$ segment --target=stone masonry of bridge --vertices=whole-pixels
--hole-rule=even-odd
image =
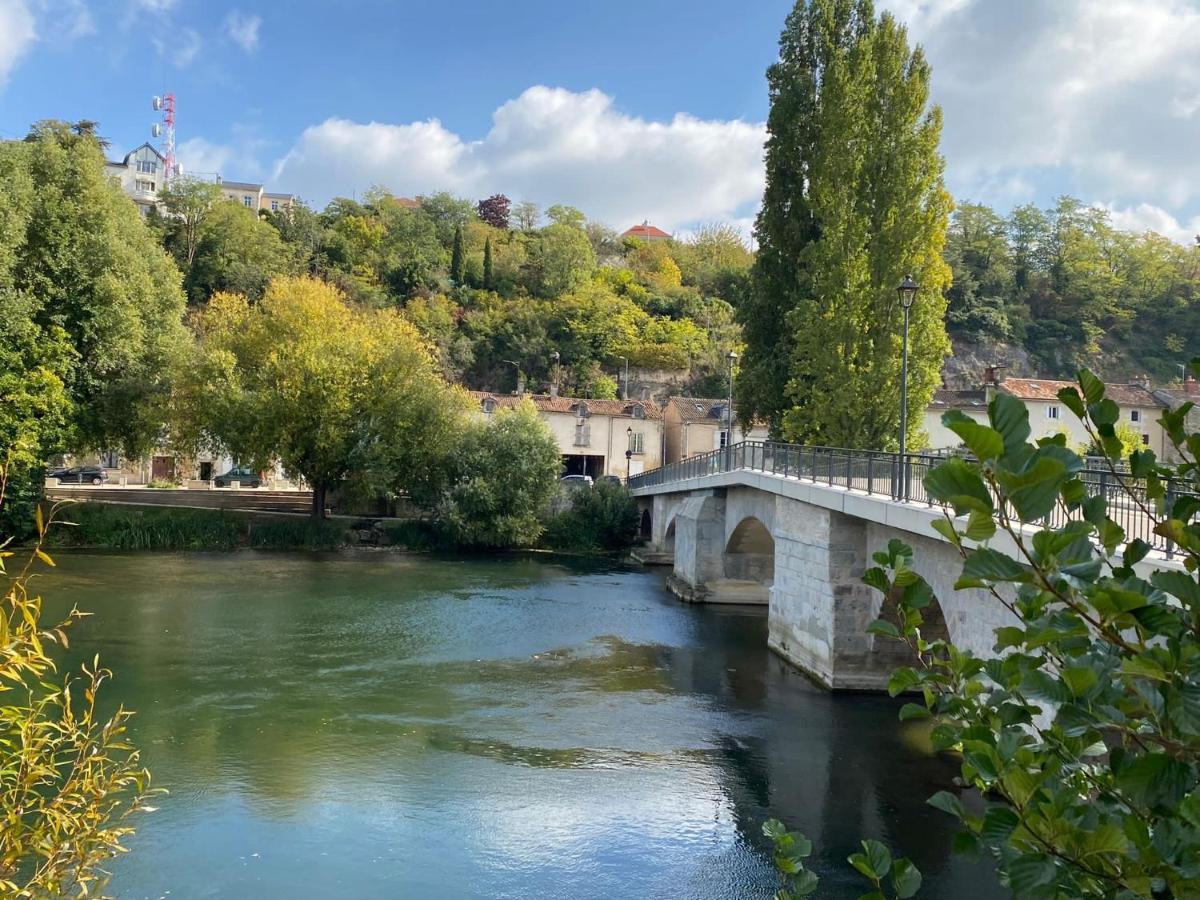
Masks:
[[[860,581],[873,553],[886,548],[889,540],[897,537],[914,548],[914,567],[930,583],[941,605],[928,610],[928,628],[948,636],[957,646],[990,656],[996,627],[1016,623],[1011,614],[985,590],[953,590],[963,563],[958,551],[931,528],[932,522],[943,515],[942,510],[752,470],[737,470],[633,489],[640,506],[650,517],[648,557],[673,566],[668,584],[679,597],[692,602],[768,604],[768,642],[775,651],[830,689],[881,690],[905,649],[895,641],[867,634],[867,625],[880,615],[883,597]],[[1001,552],[1016,553],[1009,536],[1000,533],[990,544]]]

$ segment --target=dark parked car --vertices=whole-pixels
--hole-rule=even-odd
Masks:
[[[263,482],[262,474],[246,467],[234,467],[227,472],[214,477],[214,485],[218,488],[224,488],[234,482],[253,488],[259,488]]]
[[[48,473],[48,477],[55,478],[61,483],[71,483],[100,485],[108,481],[109,477],[107,473],[103,468],[96,466],[75,466],[77,467],[64,468],[53,470]]]

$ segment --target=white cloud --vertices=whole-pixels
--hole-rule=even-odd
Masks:
[[[254,15],[245,15],[234,9],[227,16],[224,23],[225,35],[249,54],[257,48],[259,41],[259,31],[262,21],[260,16]]]
[[[179,0],[134,0],[133,6],[150,12],[159,13],[163,13],[172,10],[177,4]]]
[[[759,203],[763,185],[762,148],[766,130],[760,122],[703,120],[681,113],[665,123],[626,115],[614,107],[612,98],[597,90],[579,93],[537,85],[494,111],[492,128],[482,140],[468,141],[433,120],[403,124],[360,123],[334,118],[306,129],[290,152],[276,164],[273,180],[278,189],[296,192],[318,203],[378,183],[407,196],[446,189],[472,198],[502,192],[515,199],[575,205],[589,215],[620,228],[647,219],[668,230],[698,221],[744,217]]]
[[[1127,208],[1151,203],[1185,219],[1200,212],[1200,182],[1195,178],[1196,150],[1200,142],[1200,5],[1192,0],[942,0],[883,0],[883,4],[909,23],[911,36],[924,45],[933,69],[933,99],[945,108],[944,145],[949,186],[957,196],[1005,205],[1014,201],[1048,202],[1055,193],[1072,192],[1086,200]]]
[[[0,0],[0,88],[6,83],[8,76],[25,54],[36,38],[34,16],[24,0]]]
[[[205,175],[220,174],[224,176],[228,173],[230,178],[237,180],[251,176],[240,173],[231,173],[230,163],[238,157],[237,151],[231,146],[219,144],[197,137],[181,142],[177,149],[177,157],[187,174]]]
[[[1113,224],[1116,228],[1135,232],[1154,231],[1182,244],[1193,244],[1200,236],[1200,214],[1185,222],[1181,222],[1172,214],[1161,208],[1144,202],[1136,206],[1119,209],[1106,206]]]

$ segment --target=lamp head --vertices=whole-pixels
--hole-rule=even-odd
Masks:
[[[897,288],[898,295],[903,308],[907,309],[911,307],[915,300],[920,287],[913,279],[911,275],[905,275],[904,279]]]

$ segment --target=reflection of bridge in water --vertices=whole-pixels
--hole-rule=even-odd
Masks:
[[[904,654],[898,642],[866,634],[869,623],[881,614],[882,596],[860,581],[873,555],[897,537],[915,548],[915,567],[933,587],[939,602],[926,611],[927,630],[943,631],[959,646],[984,656],[991,653],[994,629],[1011,622],[1009,613],[983,590],[954,591],[953,586],[962,570],[960,553],[931,528],[946,512],[926,495],[922,480],[940,457],[896,454],[808,447],[770,442],[748,441],[647,472],[629,481],[641,508],[648,560],[672,564],[671,587],[680,598],[696,602],[769,605],[769,644],[775,651],[832,689],[881,689]],[[1080,475],[1090,493],[1109,499],[1109,515],[1125,528],[1127,538],[1140,537],[1156,548],[1156,566],[1169,565],[1170,545],[1153,533],[1153,524],[1135,504],[1122,503],[1123,490],[1108,473],[1089,470]],[[990,545],[1014,555],[1011,539],[1001,532]],[[1065,513],[1058,510],[1051,524],[1060,524]]]

